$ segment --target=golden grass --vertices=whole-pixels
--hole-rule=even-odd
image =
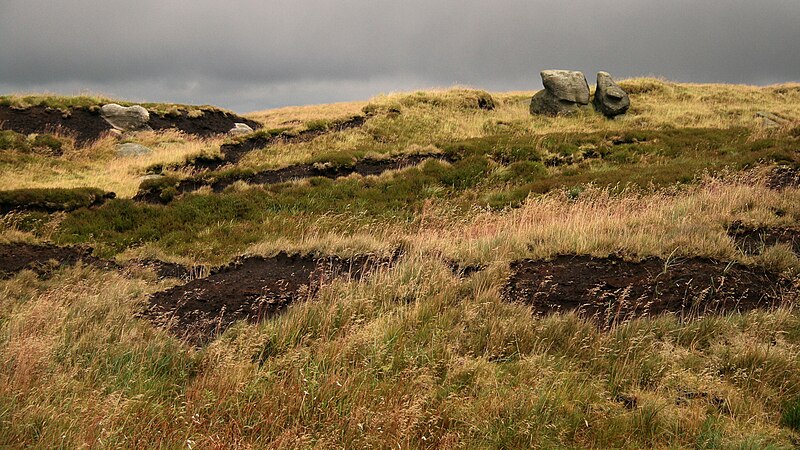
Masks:
[[[791,253],[767,253],[752,258],[739,253],[727,234],[727,229],[735,220],[754,226],[780,227],[792,226],[800,220],[800,190],[794,188],[781,191],[767,189],[758,173],[747,173],[720,177],[708,177],[698,185],[670,192],[640,193],[633,191],[612,194],[609,189],[587,189],[576,199],[571,199],[562,191],[530,198],[519,208],[497,212],[475,209],[470,215],[454,214],[446,201],[428,204],[416,229],[410,230],[405,226],[379,224],[349,225],[346,215],[334,214],[321,216],[300,239],[272,239],[252,245],[246,253],[272,255],[284,249],[307,254],[314,251],[350,256],[364,252],[388,255],[400,246],[416,254],[447,258],[467,264],[506,266],[509,261],[522,258],[544,259],[561,254],[588,254],[598,256],[621,254],[631,258],[691,256],[703,256],[769,266],[776,270],[800,271],[800,260]],[[346,235],[330,230],[332,224],[342,224],[350,230]]]
[[[495,111],[466,113],[470,120],[463,122],[463,114],[441,114],[454,119],[446,125],[452,128],[456,139],[485,136],[485,121],[479,120],[481,116],[503,122],[522,120],[528,131],[535,133],[546,133],[570,131],[583,132],[668,126],[673,127],[727,128],[740,126],[754,128],[760,124],[755,112],[768,111],[795,122],[800,121],[800,83],[787,83],[762,87],[745,85],[677,83],[655,78],[620,79],[619,84],[631,93],[632,108],[627,115],[616,120],[607,120],[596,114],[586,116],[550,118],[530,116],[529,111],[529,99],[536,91],[491,92],[498,105]],[[464,87],[424,91],[427,95],[444,100],[444,104],[463,93]],[[399,92],[375,97],[369,101],[375,104],[397,103],[412,97],[414,93]]]
[[[459,87],[411,93],[402,92],[376,96],[366,104],[379,109],[396,108],[402,112],[396,119],[377,118],[369,121],[365,127],[324,136],[307,143],[273,145],[262,151],[253,152],[241,161],[245,166],[274,168],[305,161],[328,152],[352,152],[371,147],[390,147],[396,152],[403,152],[409,146],[421,146],[506,133],[534,136],[562,132],[586,133],[606,131],[610,134],[630,130],[671,127],[686,128],[724,128],[743,127],[757,130],[761,128],[756,112],[765,111],[781,115],[796,127],[800,120],[800,84],[792,83],[763,87],[722,84],[695,84],[677,83],[651,78],[620,80],[621,85],[631,92],[632,109],[624,116],[611,121],[592,111],[572,117],[556,117],[532,116],[529,112],[530,97],[536,92],[491,93],[497,107],[490,111],[462,107],[465,88]],[[296,113],[302,122],[313,119],[340,119],[356,113],[366,105],[363,101],[314,107],[298,107],[253,113],[251,117],[273,126],[298,126],[284,123]]]
[[[187,136],[179,132],[169,131],[165,132],[139,132],[132,136],[130,141],[139,143],[153,150],[150,154],[134,157],[115,156],[115,148],[118,142],[116,138],[110,136],[101,138],[89,146],[76,149],[72,147],[66,149],[65,154],[57,160],[47,157],[26,158],[21,163],[0,171],[0,190],[10,189],[51,187],[55,188],[94,187],[113,192],[120,198],[130,198],[137,192],[141,179],[148,167],[157,164],[167,165],[181,163],[189,156],[205,153],[216,153],[224,138],[202,139]]]
[[[262,123],[266,129],[289,128],[304,128],[305,123],[321,120],[334,120],[357,115],[362,113],[362,108],[369,103],[365,101],[355,101],[353,102],[344,102],[321,105],[301,106],[291,106],[261,111],[257,111],[245,114],[244,117]]]
[[[787,309],[681,323],[672,318],[645,319],[624,324],[605,334],[572,315],[535,319],[527,307],[500,301],[501,272],[491,269],[466,281],[457,280],[443,264],[418,254],[362,282],[338,281],[324,288],[314,300],[291,306],[285,313],[258,326],[239,324],[201,352],[176,345],[173,339],[133,316],[148,293],[165,287],[82,267],[60,271],[52,280],[38,280],[26,272],[0,284],[4,294],[0,370],[0,443],[16,446],[215,447],[386,447],[422,448],[574,446],[589,448],[693,447],[698,440],[710,439],[722,446],[791,446],[792,434],[776,425],[784,396],[797,392],[800,372],[796,314]],[[621,398],[636,398],[636,407],[626,409]]]
[[[289,107],[251,113],[247,116],[264,124],[267,129],[284,127],[303,129],[312,121],[341,119],[360,114],[364,106],[397,107],[403,111],[398,119],[375,118],[362,128],[329,134],[305,143],[293,144],[279,143],[248,155],[240,162],[244,167],[274,168],[307,161],[322,155],[339,152],[368,152],[371,147],[378,152],[411,153],[430,145],[509,132],[533,136],[556,132],[586,132],[603,131],[615,133],[625,130],[667,127],[760,128],[755,112],[766,111],[778,114],[797,124],[800,120],[800,84],[794,83],[763,87],[720,84],[685,84],[650,78],[620,80],[621,85],[632,92],[632,109],[626,116],[612,121],[592,112],[574,117],[553,118],[529,115],[528,104],[532,92],[491,93],[497,106],[493,111],[464,108],[460,101],[467,89],[462,87],[413,93],[395,93],[377,96],[367,102],[352,102],[313,106]],[[202,152],[214,153],[221,142],[194,139],[169,132],[160,137],[146,133],[135,138],[154,149],[154,154],[137,158],[112,158],[114,141],[109,138],[75,154],[65,156],[66,162],[61,165],[42,159],[0,172],[0,189],[31,187],[95,187],[113,191],[124,198],[135,194],[143,169],[152,164],[181,162],[187,156]]]

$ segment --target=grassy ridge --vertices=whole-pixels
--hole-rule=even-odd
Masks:
[[[175,201],[168,207],[138,204],[125,200],[113,202],[101,209],[76,213],[65,219],[56,239],[63,242],[93,242],[107,246],[107,250],[122,251],[127,247],[152,242],[168,253],[178,253],[184,256],[229,258],[260,239],[259,235],[302,234],[306,228],[301,225],[286,226],[294,216],[323,217],[329,214],[347,212],[359,218],[360,223],[380,222],[398,225],[416,221],[424,204],[446,204],[455,211],[467,211],[476,207],[500,209],[518,205],[530,195],[545,193],[554,189],[567,189],[574,198],[590,184],[622,191],[631,187],[650,190],[693,181],[705,171],[724,169],[736,170],[762,163],[800,163],[800,156],[793,149],[797,142],[792,138],[751,139],[746,129],[680,129],[624,133],[612,140],[603,133],[546,135],[533,138],[504,135],[473,139],[442,146],[444,155],[459,159],[452,164],[429,160],[417,167],[380,177],[351,177],[335,180],[315,178],[302,182],[239,190],[234,188],[221,195],[193,194]],[[196,232],[218,223],[225,223],[213,231],[214,240]]]
[[[80,188],[72,189],[50,188],[42,189],[22,189],[6,191],[0,191],[0,210],[4,213],[17,210],[27,210],[53,212],[58,211],[71,211],[102,203],[107,198],[113,195],[95,188]]]

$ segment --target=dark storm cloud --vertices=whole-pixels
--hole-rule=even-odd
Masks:
[[[133,99],[216,104],[243,111],[273,106],[365,98],[380,92],[462,83],[490,89],[534,89],[540,87],[537,72],[546,67],[583,69],[591,80],[595,71],[607,70],[619,77],[653,74],[684,81],[718,81],[760,84],[800,79],[800,2],[794,0],[737,1],[656,0],[558,1],[394,0],[218,1],[202,0],[78,1],[2,0],[0,4],[0,91],[48,91],[74,93],[86,90]]]

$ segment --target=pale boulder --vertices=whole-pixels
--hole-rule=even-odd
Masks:
[[[151,149],[142,145],[134,143],[124,143],[118,145],[116,149],[117,156],[124,157],[136,157],[146,155],[152,153]]]
[[[109,123],[114,129],[122,131],[135,131],[150,130],[148,123],[150,118],[149,113],[146,109],[138,105],[127,107],[112,103],[104,105],[100,110],[101,117]]]
[[[612,118],[626,113],[630,106],[630,99],[627,93],[618,85],[614,81],[610,74],[606,72],[599,72],[597,75],[597,84],[593,103],[596,110],[607,117]]]
[[[544,70],[540,74],[545,89],[534,95],[530,105],[530,113],[536,115],[549,115],[553,116],[574,114],[585,108],[589,103],[590,94],[588,84],[582,72],[562,70]]]
[[[227,132],[232,136],[239,136],[249,134],[255,131],[251,127],[244,123],[235,123],[233,128]]]

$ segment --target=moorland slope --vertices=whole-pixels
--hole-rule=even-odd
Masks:
[[[0,129],[0,444],[15,447],[300,447],[519,448],[542,447],[641,448],[789,448],[800,445],[800,317],[797,310],[800,260],[800,84],[761,87],[678,83],[643,77],[619,82],[633,103],[627,114],[612,121],[590,110],[567,118],[530,115],[531,92],[493,93],[464,88],[381,95],[364,102],[268,110],[244,115],[257,130],[244,136],[190,132],[177,125],[121,135],[101,131],[88,140],[69,129]],[[19,115],[95,107],[111,99],[9,96],[0,98],[0,105]],[[190,122],[216,109],[150,104],[146,108]],[[119,142],[138,143],[152,151],[138,156],[120,156]],[[765,123],[765,113],[782,121]]]

